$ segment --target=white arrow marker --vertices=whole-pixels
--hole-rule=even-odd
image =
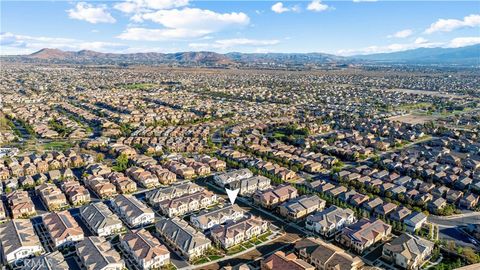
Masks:
[[[227,193],[227,194],[232,205],[233,205],[236,199],[239,192],[239,189],[231,190],[227,188],[225,189]]]

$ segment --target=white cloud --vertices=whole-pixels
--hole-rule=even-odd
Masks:
[[[107,10],[107,6],[102,4],[96,6],[83,2],[78,2],[75,8],[67,10],[67,12],[70,18],[80,20],[86,21],[93,24],[100,23],[113,23],[117,22]]]
[[[460,28],[471,27],[475,27],[480,26],[480,14],[472,14],[467,16],[466,16],[462,19],[464,20],[452,19],[440,19],[435,22],[431,24],[429,28],[425,30],[425,33],[429,34],[437,32],[449,32]]]
[[[455,38],[449,42],[448,46],[454,48],[462,47],[471,45],[480,44],[480,37],[458,37],[460,38]]]
[[[322,1],[318,0],[313,0],[312,2],[308,4],[307,9],[308,10],[318,12],[324,11],[328,9],[330,7],[327,5],[320,2]]]
[[[147,40],[152,41],[157,40],[195,38],[201,37],[231,27],[248,25],[250,19],[246,14],[241,12],[221,13],[217,13],[213,11],[194,8],[186,8],[182,9],[158,10],[158,11],[136,15],[136,20],[140,21],[147,20],[160,24],[165,28],[158,29],[138,28],[127,28],[118,38],[129,40]]]
[[[128,47],[122,44],[109,42],[87,41],[68,38],[47,37],[37,36],[18,35],[8,32],[0,33],[0,47],[1,49],[0,54],[29,54],[44,48],[56,48],[58,49],[75,51],[82,50],[91,50],[105,52],[119,51],[127,48]]]
[[[189,46],[196,49],[220,49],[224,50],[229,48],[241,46],[255,47],[259,47],[275,45],[279,43],[279,40],[262,40],[242,38],[238,38],[234,39],[217,40],[212,43],[190,43]]]
[[[272,4],[271,10],[276,13],[280,14],[286,12],[291,11],[291,9],[286,7],[285,8],[282,2],[278,2],[273,5]]]
[[[219,30],[231,25],[247,25],[249,22],[249,18],[246,14],[241,12],[237,13],[236,12],[226,13],[217,13],[213,11],[194,8],[185,8],[183,9],[161,10],[150,13],[146,13],[141,16],[142,19],[152,21],[162,25],[168,28],[173,28],[204,29]]]
[[[406,29],[399,31],[393,34],[388,36],[390,38],[405,38],[411,36],[413,33],[414,32],[410,29]]]
[[[408,50],[420,48],[427,48],[440,47],[445,45],[444,43],[434,42],[429,42],[425,40],[420,40],[419,39],[420,43],[397,43],[381,46],[370,46],[365,48],[355,49],[351,49],[341,50],[337,51],[337,54],[346,56],[353,55],[373,54],[376,53],[388,53]]]
[[[117,38],[125,40],[133,40],[156,41],[160,41],[180,39],[194,38],[198,38],[211,33],[211,31],[202,30],[180,29],[157,29],[141,28],[134,27],[130,28],[127,28],[124,32],[117,36]]]
[[[113,7],[125,13],[131,14],[132,13],[146,12],[154,10],[168,9],[181,7],[189,5],[189,0],[127,0],[127,1],[115,4]]]
[[[337,54],[346,56],[353,55],[358,55],[380,53],[386,53],[409,50],[413,49],[422,48],[432,48],[436,47],[449,48],[455,48],[478,44],[480,44],[480,37],[458,37],[446,42],[431,42],[426,39],[422,37],[418,37],[420,38],[415,39],[413,43],[399,43],[391,44],[383,46],[370,46],[365,48],[355,49],[348,49],[338,50]]]
[[[415,39],[414,43],[417,44],[423,44],[428,42],[428,40],[422,37],[417,37],[419,38]]]

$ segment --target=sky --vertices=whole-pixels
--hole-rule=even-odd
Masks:
[[[388,0],[302,1],[235,1],[155,0],[93,1],[47,1],[1,0],[0,5],[0,55],[28,54],[44,48],[56,48],[69,51],[90,50],[115,53],[200,51],[262,53],[269,52],[294,53],[320,52],[341,55],[349,55],[399,51],[423,47],[460,47],[480,43],[480,1],[392,1]]]

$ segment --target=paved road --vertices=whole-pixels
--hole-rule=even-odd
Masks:
[[[463,246],[467,246],[475,249],[480,250],[480,245],[477,240],[462,231],[461,227],[467,226],[471,224],[480,224],[480,212],[468,212],[463,214],[448,216],[439,216],[431,215],[427,218],[429,222],[435,224],[439,227],[439,239],[449,241],[455,241],[457,245]]]
[[[469,236],[457,227],[453,227],[443,228],[439,227],[439,238],[443,240],[450,241],[455,241],[456,245],[459,246],[470,247],[477,250],[480,250],[480,246],[478,243],[478,241]]]
[[[473,224],[480,224],[480,212],[471,212],[467,213],[444,217],[442,216],[430,215],[427,220],[431,223],[438,225],[439,227],[448,228],[453,228],[459,226]]]
[[[305,230],[296,224],[288,222],[277,215],[275,213],[269,212],[259,207],[251,205],[251,204],[246,198],[238,197],[235,203],[254,215],[259,216],[268,221],[273,225],[284,230],[285,234],[269,243],[258,247],[246,253],[205,266],[202,266],[201,269],[219,269],[225,266],[234,266],[245,263],[254,263],[259,260],[267,257],[278,250],[286,250],[294,244],[298,240],[306,235]],[[214,191],[219,195],[226,198],[227,196],[221,188],[212,185],[208,185],[203,181],[197,181],[197,184],[201,185],[209,189]],[[193,265],[191,269],[195,268]]]

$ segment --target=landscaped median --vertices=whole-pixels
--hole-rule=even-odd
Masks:
[[[261,245],[267,242],[274,240],[279,234],[275,232],[275,233],[269,230],[265,233],[261,235],[255,237],[238,245],[234,246],[230,248],[225,252],[220,249],[212,248],[204,255],[196,258],[190,263],[193,265],[200,265],[206,263],[212,263],[218,260],[223,259],[227,256],[232,256],[242,252],[244,252],[254,248],[259,245]]]
[[[268,241],[269,240],[274,240],[268,238],[274,234],[270,231],[267,232],[261,235],[254,237],[253,238],[238,245],[232,247],[227,250],[227,255],[233,255],[249,249]]]
[[[209,248],[205,254],[196,258],[190,262],[194,265],[197,265],[213,261],[217,260],[224,257],[225,256],[224,252],[220,249],[215,248],[211,247],[212,248]]]

